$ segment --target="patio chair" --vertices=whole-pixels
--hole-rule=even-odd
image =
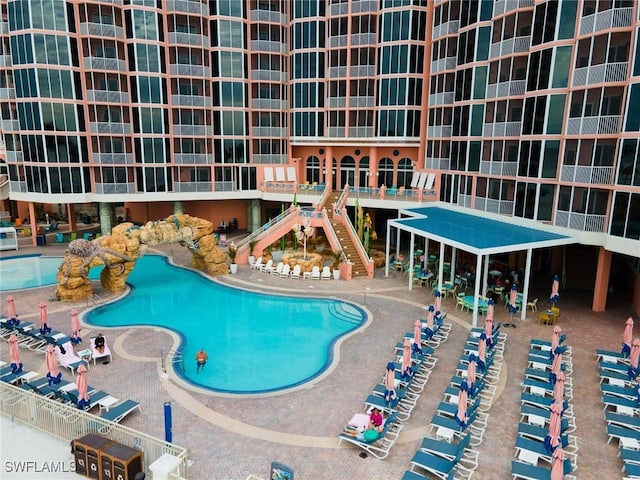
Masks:
[[[527,480],[536,479],[543,480],[551,478],[551,472],[550,468],[541,467],[521,462],[517,460],[512,460],[512,471],[513,479],[520,479]],[[566,458],[563,463],[564,479],[567,480],[569,479],[568,475],[574,470],[570,459]]]
[[[76,355],[73,349],[73,345],[71,341],[69,341],[55,348],[56,355],[59,365],[64,367],[70,369],[72,374],[74,374],[76,369],[81,365],[84,365],[88,367],[88,362],[84,360],[80,357]]]
[[[111,407],[100,415],[101,419],[107,420],[118,423],[128,415],[137,409],[140,409],[140,404],[133,400],[128,399],[121,403],[115,406]]]
[[[56,231],[59,229],[59,222],[55,222],[57,223],[50,224],[49,226],[44,227],[44,233],[48,233]]]
[[[447,480],[453,477],[452,472],[460,471],[472,473],[477,468],[477,464],[478,453],[464,449],[453,459],[446,459],[438,455],[420,450],[416,451],[411,461],[412,465],[411,469],[419,468],[440,479]]]
[[[396,415],[392,414],[385,420],[384,426],[377,439],[371,442],[364,441],[343,433],[339,435],[339,446],[344,440],[364,450],[379,459],[383,459],[387,457],[391,449],[398,437],[403,426],[397,423]]]
[[[262,265],[259,267],[261,271],[265,272],[269,272],[273,265],[273,260],[271,259],[269,260],[268,260],[266,264]]]
[[[58,232],[56,233],[55,242],[58,243],[65,243],[65,240],[64,235],[62,232]]]
[[[291,271],[289,276],[292,278],[300,279],[302,274],[301,273],[301,266],[298,264],[296,264]]]
[[[453,459],[457,457],[461,451],[467,449],[471,440],[471,434],[467,433],[457,444],[455,444],[429,437],[424,437],[419,448],[420,450],[440,456],[447,459]]]
[[[516,439],[515,447],[516,451],[516,458],[520,459],[536,457],[550,463],[552,462],[552,458],[543,441],[535,440],[519,436]],[[570,473],[577,468],[577,457],[575,452],[569,452],[565,450],[564,452],[566,456],[565,461],[570,459],[572,468],[568,473]]]
[[[288,264],[284,264],[279,275],[279,276],[284,278],[289,276],[290,272],[290,265]]]
[[[331,273],[330,267],[328,266],[324,266],[321,273],[321,279],[324,280],[330,280],[332,276]]]
[[[531,311],[537,312],[537,308],[538,298],[536,298],[532,301],[528,302],[526,306],[527,306],[528,310],[530,307]]]
[[[260,256],[250,265],[252,269],[261,269],[262,265],[263,265],[263,258],[264,257]]]
[[[95,343],[95,337],[91,337],[90,341],[90,345],[91,357],[95,366],[97,359],[107,358],[110,363],[112,360],[112,355],[107,341],[105,337],[105,342],[103,351],[99,352],[96,348]]]
[[[272,268],[268,270],[268,273],[278,276],[280,276],[284,267],[284,263],[283,262],[279,262],[275,268],[276,269]]]
[[[321,272],[319,266],[315,265],[314,265],[311,272],[310,279],[315,280],[320,280],[321,274]]]

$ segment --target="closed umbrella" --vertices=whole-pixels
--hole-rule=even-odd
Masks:
[[[544,442],[545,447],[549,453],[552,453],[558,445],[561,431],[562,404],[555,402],[550,405],[550,419],[548,432]]]
[[[556,304],[559,299],[559,279],[558,275],[554,275],[553,279],[551,292],[550,297],[550,302],[554,308]]]
[[[422,332],[421,328],[422,324],[418,318],[414,323],[414,341],[412,347],[413,353],[416,353],[416,355],[422,355],[422,350],[421,346],[422,338],[421,339]]]
[[[435,298],[434,305],[435,306],[436,316],[440,316],[442,301],[441,296],[441,292],[436,290],[435,294]]]
[[[494,315],[494,303],[492,298],[488,300],[487,312],[485,318],[485,326],[484,333],[490,346],[493,342],[493,337]]]
[[[477,357],[472,352],[469,357],[469,362],[467,368],[466,384],[469,395],[473,396],[475,391],[476,373],[476,367]]]
[[[78,317],[78,311],[74,308],[70,311],[71,319],[71,332],[72,330],[71,342],[76,345],[82,342],[82,338],[79,335],[80,327],[80,323]]]
[[[633,380],[637,377],[639,373],[638,368],[640,357],[640,338],[635,338],[632,345],[629,360],[630,358],[630,365],[628,370],[628,374],[631,380]]]
[[[430,339],[433,335],[435,333],[434,316],[435,307],[433,305],[429,305],[427,309],[427,326],[425,329],[425,335]]]
[[[557,378],[557,374],[560,373],[562,365],[562,355],[557,353],[552,355],[553,359],[552,364],[551,371],[549,375],[549,379],[550,383],[555,384]]]
[[[509,302],[508,309],[510,316],[510,323],[504,325],[506,326],[515,327],[515,325],[513,322],[513,317],[517,311],[517,287],[514,283],[511,288],[510,293],[510,298]]]
[[[77,370],[78,372],[76,380],[76,384],[78,389],[78,400],[77,407],[80,409],[88,409],[90,406],[90,402],[88,394],[88,390],[87,369],[85,365],[80,365]]]
[[[551,469],[550,480],[562,480],[564,475],[564,462],[565,458],[563,448],[559,447],[554,450],[552,457],[552,465]]]
[[[633,318],[629,317],[626,322],[624,331],[623,331],[622,354],[626,356],[629,356],[631,352],[631,346],[633,335],[633,329],[634,323]]]
[[[556,325],[553,330],[551,341],[551,354],[553,355],[557,353],[561,353],[564,351],[563,350],[560,346],[560,339],[562,331],[561,327]]]
[[[38,306],[39,306],[40,310],[40,330],[41,334],[50,333],[51,329],[48,325],[48,320],[47,309],[46,311],[47,306],[45,302],[41,301]]]
[[[466,390],[461,386],[460,390],[458,394],[458,409],[456,414],[454,418],[462,431],[466,426],[467,418],[467,405],[468,395]]]
[[[395,390],[395,375],[394,373],[395,367],[393,362],[389,362],[386,367],[385,382],[385,395],[384,395],[386,403],[390,403],[398,397]]]
[[[23,369],[23,365],[20,360],[20,356],[17,336],[15,334],[11,334],[9,338],[9,346],[11,365],[11,374],[17,374],[21,373]]]
[[[402,377],[406,379],[411,377],[413,372],[411,367],[412,363],[411,356],[411,341],[409,338],[405,338],[403,346],[403,352],[401,368],[401,373]]]
[[[553,396],[555,403],[559,403],[562,407],[564,400],[564,395],[565,375],[562,371],[557,374],[556,378],[556,382],[554,386],[553,392]]]
[[[20,322],[17,319],[18,316],[16,310],[14,299],[11,295],[8,295],[6,300],[7,302],[7,306],[8,312],[7,314],[9,321],[8,323],[12,325],[16,325]]]
[[[486,363],[485,365],[486,357],[486,342],[485,338],[481,335],[478,345],[478,354],[477,367],[483,372],[486,368]]]
[[[55,353],[54,346],[50,344],[47,348],[45,354],[46,363],[48,371],[47,376],[49,385],[55,385],[59,384],[61,380],[62,374],[59,370],[58,365],[57,358]]]

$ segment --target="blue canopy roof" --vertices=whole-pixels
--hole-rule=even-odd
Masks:
[[[390,225],[405,231],[412,232],[416,235],[437,241],[479,255],[505,253],[536,248],[541,248],[578,243],[576,238],[542,229],[516,224],[483,216],[483,212],[471,213],[464,213],[460,211],[436,206],[403,210],[401,213],[411,217],[389,221]]]

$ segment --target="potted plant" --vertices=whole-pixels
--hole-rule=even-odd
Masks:
[[[228,251],[228,255],[231,263],[230,266],[231,273],[233,274],[237,273],[237,265],[235,261],[237,253],[237,246],[232,242],[229,246]]]
[[[248,241],[249,251],[249,264],[252,265],[255,261],[254,250],[258,242],[256,239],[255,239]]]
[[[339,266],[342,261],[344,253],[342,249],[340,249],[333,252],[333,277],[336,281],[340,279],[340,273]]]

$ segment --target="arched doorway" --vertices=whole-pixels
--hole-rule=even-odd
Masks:
[[[393,180],[394,166],[393,161],[389,158],[385,157],[380,160],[378,170],[378,187],[385,185],[386,187],[390,187],[394,185]]]
[[[339,183],[343,189],[346,184],[352,187],[355,186],[355,172],[356,174],[355,160],[350,156],[344,156],[341,161],[340,168],[337,174],[340,179]]]
[[[358,174],[359,183],[358,181],[358,187],[363,188],[368,188],[369,186],[368,178],[370,174],[369,167],[369,157],[364,157],[359,161]]]
[[[321,183],[321,174],[320,161],[317,156],[312,156],[307,159],[306,164],[306,176],[305,181],[308,181],[310,183]]]
[[[400,160],[398,165],[397,182],[397,186],[400,187],[404,186],[406,188],[410,188],[413,172],[413,161],[410,159],[405,157]]]

